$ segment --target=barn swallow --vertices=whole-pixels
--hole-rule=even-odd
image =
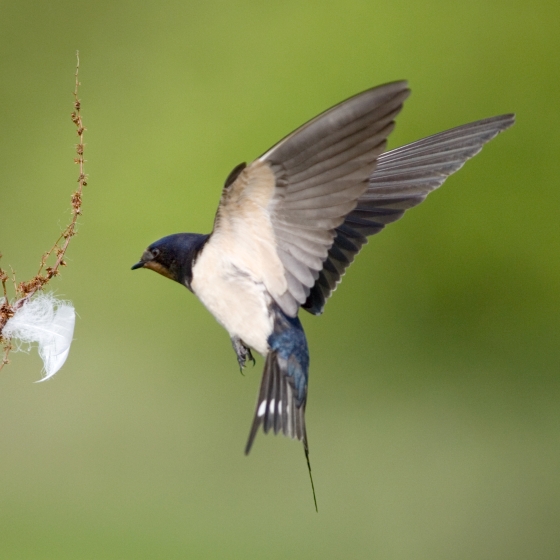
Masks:
[[[488,118],[445,131],[390,151],[386,151],[387,138],[395,126],[394,120],[410,92],[405,81],[398,81],[367,90],[331,108],[294,131],[249,165],[241,163],[226,178],[211,234],[180,233],[164,237],[149,246],[133,269],[148,268],[182,284],[197,296],[229,334],[241,369],[255,350],[266,359],[253,421],[245,451],[248,455],[260,426],[266,434],[271,430],[302,441],[309,465],[305,418],[308,383],[309,355],[306,339],[298,314],[299,308],[318,316],[347,268],[370,236],[379,232],[388,224],[399,219],[407,209],[417,205],[480,150],[484,144],[514,123],[514,115],[510,114]]]

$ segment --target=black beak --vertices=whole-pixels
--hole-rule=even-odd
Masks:
[[[140,261],[132,266],[131,269],[131,270],[135,270],[144,267],[145,263],[146,265],[145,261],[141,261],[143,260]]]

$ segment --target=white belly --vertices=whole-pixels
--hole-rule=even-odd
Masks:
[[[271,298],[263,284],[252,280],[248,273],[234,263],[230,257],[209,241],[199,256],[193,268],[191,286],[194,293],[232,337],[237,336],[246,344],[264,356],[268,353],[268,338],[273,329],[273,320],[268,307]]]

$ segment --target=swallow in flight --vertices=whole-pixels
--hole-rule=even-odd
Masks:
[[[331,108],[294,131],[249,165],[243,163],[234,168],[225,182],[211,234],[179,233],[162,238],[149,246],[133,269],[148,268],[182,284],[197,296],[229,334],[241,368],[251,359],[253,349],[266,359],[253,421],[245,451],[249,452],[259,428],[302,440],[308,462],[305,414],[308,384],[309,355],[306,339],[298,314],[300,308],[318,316],[346,270],[369,236],[378,233],[388,224],[399,219],[407,209],[417,205],[480,150],[484,144],[514,123],[514,115],[510,114],[488,118],[445,131],[390,151],[385,151],[387,138],[395,126],[394,120],[410,92],[405,81],[398,81],[367,90]]]

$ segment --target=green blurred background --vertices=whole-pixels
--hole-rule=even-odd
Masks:
[[[50,382],[34,385],[42,367],[36,352],[16,354],[0,376],[0,559],[112,559],[247,558],[458,559],[555,559],[560,557],[560,260],[560,208],[559,3],[550,1],[386,2],[348,0],[303,2],[55,1],[8,0],[0,3],[0,249],[23,281],[34,274],[40,256],[69,219],[69,196],[76,183],[71,112],[75,50],[79,48],[89,180],[79,232],[69,249],[69,266],[51,287],[74,303],[79,314],[72,351],[65,367]],[[369,242],[319,319],[303,314],[312,359],[307,420],[320,514],[315,514],[301,444],[260,434],[250,457],[243,456],[263,361],[241,377],[227,335],[187,290],[150,272],[128,270],[152,240],[179,231],[209,231],[224,178],[237,163],[255,158],[292,129],[333,104],[372,85],[407,77],[413,90],[391,138],[391,148],[475,119],[515,111],[518,121],[424,203]]]

